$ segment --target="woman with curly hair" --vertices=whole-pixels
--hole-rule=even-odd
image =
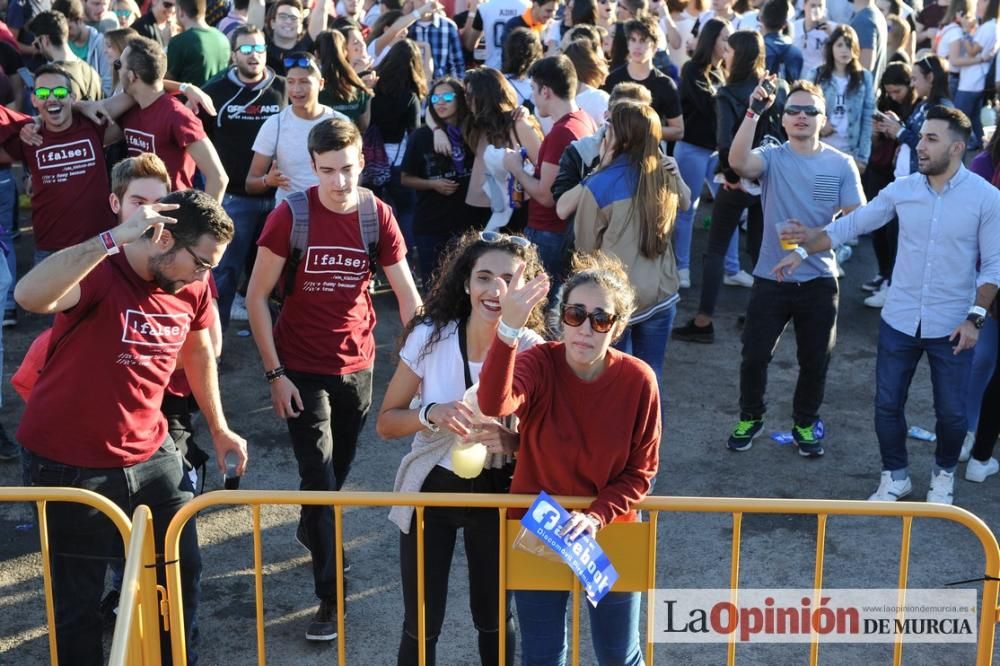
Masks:
[[[341,32],[332,30],[322,32],[317,38],[315,44],[315,52],[319,61],[325,85],[319,94],[319,102],[342,113],[357,125],[362,132],[366,131],[370,118],[370,107],[373,92],[361,79],[349,62],[347,56],[347,40]]]
[[[490,199],[483,190],[486,171],[484,157],[488,145],[504,148],[524,147],[529,161],[536,164],[542,139],[542,133],[537,123],[518,102],[515,90],[499,71],[487,66],[467,71],[464,78],[466,97],[470,113],[463,130],[467,145],[474,149],[475,157],[466,203],[473,207],[490,209]],[[523,229],[527,221],[527,206],[525,205],[515,211],[508,225],[508,229]],[[435,133],[439,135],[443,130],[436,128]]]
[[[387,440],[414,435],[411,450],[402,460],[394,485],[395,492],[507,492],[510,468],[486,469],[470,480],[456,474],[450,451],[457,442],[480,442],[495,459],[510,455],[516,447],[516,436],[500,425],[481,425],[462,397],[477,380],[486,353],[496,336],[500,318],[500,283],[507,284],[515,274],[533,277],[544,274],[536,250],[526,239],[492,232],[469,232],[449,251],[421,309],[404,329],[399,364],[387,389],[376,425],[379,435]],[[435,664],[436,646],[444,620],[451,562],[458,530],[462,529],[469,571],[470,603],[482,664],[498,664],[499,515],[493,509],[427,508],[424,517],[426,664]],[[404,621],[398,664],[417,664],[418,626],[415,513],[412,507],[393,507],[389,517],[400,529],[400,564],[404,603]],[[539,306],[526,313],[524,325],[514,344],[524,350],[542,342],[543,316]],[[508,665],[513,662],[515,633],[510,614],[506,619]],[[421,407],[411,409],[413,397],[419,396]]]
[[[532,97],[531,82],[527,74],[528,70],[533,63],[541,58],[543,53],[542,45],[537,34],[526,28],[516,28],[508,33],[503,45],[501,71],[517,93],[518,103],[533,113],[534,107]]]
[[[537,306],[548,298],[548,278],[542,274],[526,281],[527,272],[518,268],[509,286],[498,279],[501,319],[481,372],[478,399],[483,414],[501,416],[516,414],[520,420],[518,457],[510,492],[535,495],[542,490],[557,495],[595,497],[585,511],[572,511],[560,530],[571,541],[586,533],[593,537],[611,522],[638,522],[635,506],[648,494],[658,466],[661,426],[660,400],[655,377],[647,364],[612,348],[612,343],[622,335],[635,308],[635,292],[620,260],[600,252],[575,257],[574,270],[562,286],[557,310],[563,327],[558,341],[543,343],[517,354],[517,343]],[[514,590],[524,664],[565,664],[567,648],[566,623],[568,592]],[[594,607],[589,605],[591,633],[597,659],[586,659],[586,664],[643,664],[639,636],[640,593],[610,592]],[[524,511],[510,511],[512,519]]]

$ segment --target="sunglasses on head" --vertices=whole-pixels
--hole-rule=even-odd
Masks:
[[[814,105],[786,105],[784,109],[784,115],[794,116],[803,113],[810,117],[814,117],[822,114],[824,112]]]
[[[479,235],[479,239],[487,243],[509,242],[524,248],[531,247],[531,242],[527,239],[521,236],[509,235],[493,231],[482,231]]]
[[[316,65],[311,59],[304,57],[287,57],[283,59],[283,63],[286,70],[297,67],[308,69],[317,69]]]
[[[581,326],[585,320],[589,319],[592,330],[596,333],[606,333],[611,330],[618,317],[617,315],[607,313],[601,310],[597,310],[589,312],[581,305],[563,305],[561,311],[561,319],[564,324],[575,328]]]
[[[63,85],[51,88],[43,87],[36,87],[34,90],[34,94],[39,100],[44,101],[48,99],[51,96],[58,100],[66,99],[70,93],[69,89]]]
[[[243,55],[249,55],[252,53],[265,53],[267,49],[266,44],[246,44],[238,46],[236,50]]]
[[[119,10],[114,10],[114,12],[118,18],[127,18],[132,14],[131,10],[127,9],[117,9]]]
[[[456,93],[452,92],[447,92],[439,95],[437,94],[431,94],[430,100],[432,104],[436,104],[443,101],[443,102],[450,103],[454,101],[456,97]]]

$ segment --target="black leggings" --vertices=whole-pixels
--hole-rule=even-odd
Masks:
[[[997,408],[1000,403],[1000,336],[998,336],[998,360],[991,379],[984,392],[974,446],[971,453],[971,457],[981,462],[987,462],[992,455],[996,441],[1000,432],[1000,412]]]
[[[703,283],[699,308],[699,312],[709,316],[713,315],[723,279],[724,269],[724,259],[734,231],[738,227],[743,210],[747,210],[748,215],[747,238],[747,251],[750,255],[752,264],[756,265],[759,255],[763,231],[763,215],[760,197],[749,194],[741,190],[729,190],[721,187],[716,194],[707,249],[703,259]]]

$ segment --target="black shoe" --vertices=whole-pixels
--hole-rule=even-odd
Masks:
[[[690,320],[685,326],[672,329],[672,338],[680,341],[710,344],[714,342],[714,327],[711,322],[706,326],[697,326],[694,320]]]
[[[18,322],[18,317],[16,308],[14,309],[9,309],[4,311],[2,323],[2,327],[5,328],[15,327]]]
[[[873,279],[865,283],[861,287],[862,290],[873,293],[878,292],[887,279],[880,275],[876,275]]]
[[[752,447],[753,441],[762,431],[764,424],[763,419],[754,419],[741,414],[740,419],[731,434],[728,440],[727,445],[730,450],[741,452],[747,451]]]
[[[321,599],[319,608],[310,623],[305,636],[307,640],[314,641],[331,641],[337,639],[337,607],[335,599]]]
[[[20,446],[15,442],[10,439],[2,425],[0,425],[0,461],[8,461],[20,458]]]
[[[113,628],[117,618],[117,613],[119,602],[120,594],[118,590],[110,590],[101,601],[99,608],[99,614],[101,618],[103,628],[108,629]]]

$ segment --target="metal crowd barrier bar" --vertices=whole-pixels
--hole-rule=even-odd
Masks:
[[[151,511],[147,505],[140,505],[133,514],[131,535],[128,548],[108,666],[159,666],[161,662],[159,622],[159,592],[155,570],[156,562]]]
[[[330,505],[335,511],[338,595],[338,664],[346,664],[342,558],[342,514],[344,506],[416,506],[419,663],[425,665],[424,566],[424,508],[432,507],[496,508],[500,514],[500,622],[506,615],[506,589],[568,590],[573,592],[572,664],[579,665],[579,583],[566,567],[510,547],[519,523],[505,519],[508,509],[529,507],[535,496],[486,494],[263,491],[206,492],[178,511],[167,530],[165,543],[171,647],[175,666],[186,665],[179,562],[179,535],[189,519],[208,507],[223,505],[250,505],[253,519],[254,561],[258,664],[266,664],[260,512],[263,505]],[[976,663],[981,666],[991,665],[1000,587],[1000,547],[991,530],[975,515],[958,507],[926,503],[887,503],[858,501],[649,496],[638,507],[649,514],[648,522],[610,525],[600,533],[599,540],[620,573],[615,591],[646,591],[656,588],[656,532],[660,512],[731,514],[733,522],[730,580],[734,603],[738,592],[742,520],[745,514],[782,514],[815,515],[818,521],[814,576],[814,596],[822,590],[827,519],[831,515],[901,518],[903,527],[898,580],[901,596],[907,584],[912,520],[916,517],[944,519],[964,526],[978,538],[984,550],[985,566]],[[647,596],[646,662],[653,664],[653,614]],[[567,509],[586,508],[590,498],[556,498]],[[809,664],[818,664],[820,636],[814,632],[811,636]],[[736,663],[735,633],[727,648],[727,665]],[[902,638],[894,644],[893,663],[898,666],[902,658]],[[505,663],[505,632],[500,628],[500,663]]]
[[[32,502],[36,504],[38,517],[45,600],[46,618],[49,640],[50,663],[54,666],[58,666],[58,660],[51,574],[51,562],[48,537],[48,524],[47,505],[51,502],[68,502],[86,505],[104,514],[117,528],[127,548],[131,533],[131,524],[125,513],[114,503],[102,496],[87,490],[72,488],[40,487],[9,487],[0,489],[0,502]],[[123,641],[129,641],[128,632],[123,629]],[[146,662],[152,664],[159,662],[159,654],[155,662]],[[116,625],[116,636],[119,629]]]

